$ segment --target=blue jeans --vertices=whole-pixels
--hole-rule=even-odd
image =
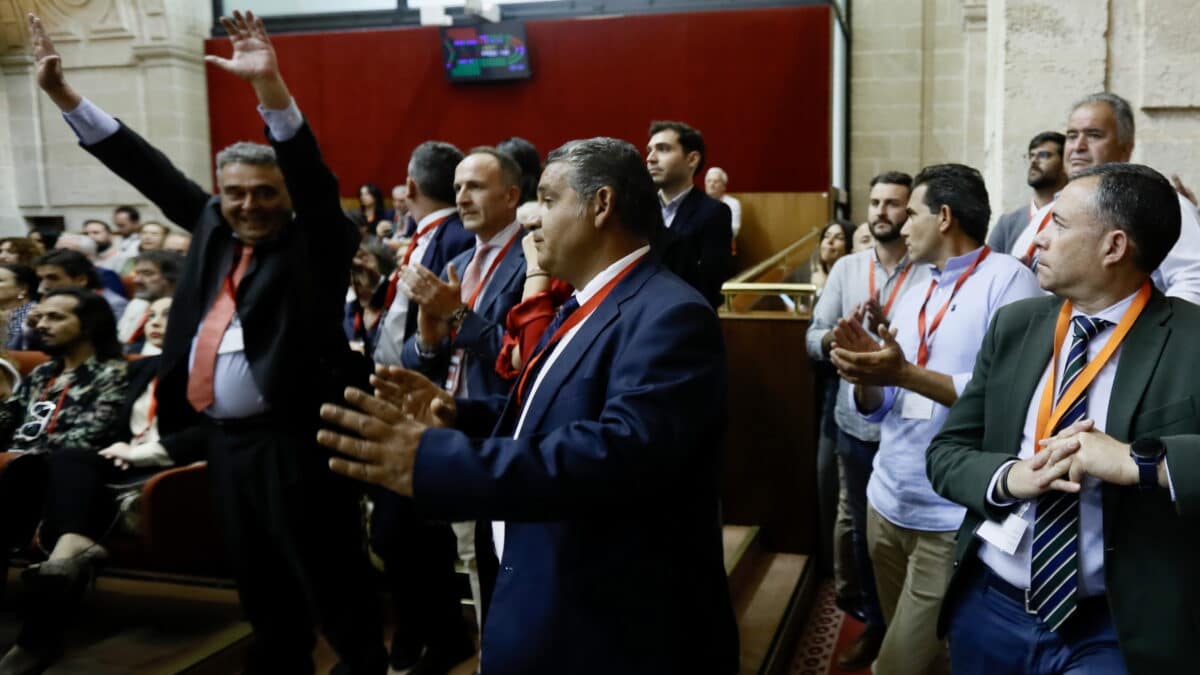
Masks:
[[[844,472],[848,503],[853,521],[853,544],[856,567],[862,594],[862,603],[868,626],[883,626],[884,621],[878,598],[872,565],[868,551],[866,532],[867,506],[867,486],[872,472],[873,460],[879,446],[878,442],[864,441],[838,430],[838,453]]]
[[[959,675],[1123,675],[1127,672],[1104,598],[1082,600],[1077,611],[1058,632],[1051,631],[1034,615],[1026,612],[1023,605],[999,590],[1001,585],[1013,589],[993,574],[981,561],[963,563],[976,567],[956,601],[950,617],[948,632],[950,656],[953,674]]]

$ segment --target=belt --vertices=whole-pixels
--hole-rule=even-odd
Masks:
[[[1037,609],[1031,603],[1030,590],[1014,586],[996,574],[985,564],[981,564],[982,570],[982,581],[984,586],[1008,598],[1023,608],[1026,613],[1033,615],[1037,615]],[[1107,602],[1106,595],[1102,594],[1078,599],[1076,613],[1080,614],[1101,611],[1107,613]]]
[[[201,416],[202,420],[206,423],[227,430],[238,430],[280,426],[285,424],[284,417],[272,411],[267,411],[258,414],[237,418],[216,418],[206,414]]]

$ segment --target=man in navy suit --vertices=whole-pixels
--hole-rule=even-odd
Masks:
[[[696,188],[694,180],[705,164],[706,148],[702,133],[682,122],[658,121],[651,125],[645,165],[659,190],[658,196],[665,229],[652,238],[655,248],[666,266],[698,290],[716,308],[722,304],[721,286],[732,273],[732,216],[729,206]]]
[[[492,519],[502,566],[483,633],[482,671],[491,675],[732,673],[738,670],[737,633],[723,569],[718,503],[719,448],[725,425],[727,380],[720,324],[707,301],[646,253],[661,216],[653,184],[635,147],[622,141],[601,138],[570,143],[551,154],[539,184],[539,220],[531,225],[540,267],[578,289],[545,334],[508,398],[454,399],[418,374],[400,369],[380,369],[375,377],[376,397],[349,388],[346,398],[358,411],[329,404],[322,411],[326,420],[355,434],[320,431],[318,441],[352,458],[330,461],[334,471],[411,496],[426,511],[449,519]]]
[[[465,229],[455,207],[454,172],[464,154],[452,144],[436,141],[427,141],[416,147],[410,158],[404,198],[409,214],[416,224],[409,246],[399,252],[397,269],[377,291],[385,295],[380,304],[387,304],[374,357],[377,362],[390,365],[400,365],[403,342],[415,332],[417,324],[417,306],[397,290],[399,275],[404,265],[417,263],[439,275],[449,261],[474,245],[474,236]],[[397,222],[396,227],[402,230],[403,224]]]

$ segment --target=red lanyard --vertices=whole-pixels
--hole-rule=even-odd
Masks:
[[[543,356],[552,351],[557,342],[572,329],[588,317],[607,297],[620,280],[635,268],[641,260],[637,260],[629,265],[601,288],[598,292],[582,305],[564,321],[547,342],[544,348],[535,354],[528,362],[519,380],[516,392],[518,405],[522,403],[525,385],[527,379],[531,372],[535,371],[537,365]]]
[[[69,381],[64,387],[56,403],[50,420],[45,429],[47,435],[51,433],[56,425],[57,418],[66,395],[71,385]],[[44,401],[50,389],[58,377],[53,377],[47,382],[39,401]]]
[[[150,312],[149,305],[145,311],[136,328],[128,340],[126,344],[134,344],[137,340],[139,338],[144,336],[144,330],[149,318]]]
[[[1038,227],[1035,233],[1034,238],[1030,243],[1027,249],[1025,256],[1025,261],[1032,261],[1034,253],[1036,249],[1036,236],[1042,232],[1052,218],[1053,212],[1052,206],[1047,212]]]
[[[903,270],[896,281],[883,308],[883,315],[885,319],[889,317],[890,313],[890,309],[897,296],[899,290],[912,267],[911,261]],[[876,292],[875,273],[876,261],[872,259],[870,263],[869,282],[869,293],[871,298],[876,298]]]
[[[918,315],[919,344],[917,365],[923,368],[928,364],[930,349],[927,342],[937,330],[958,291],[979,265],[988,255],[991,249],[985,245],[974,261],[958,279],[955,284],[949,297],[935,316],[932,323],[926,333],[926,307],[938,282],[936,278],[932,280]]]
[[[476,301],[481,292],[496,269],[505,256],[517,240],[521,237],[523,231],[519,225],[518,228],[489,266],[486,272],[470,296],[465,303],[468,308],[474,309]]]
[[[1052,368],[1039,406],[1036,431],[1038,441],[1051,437],[1055,427],[1093,381],[1127,335],[1133,324],[1143,311],[1151,296],[1151,283],[1147,280],[1140,289],[1137,295],[1096,358],[1092,359],[1062,395],[1057,404],[1052,407],[1054,395],[1058,356],[1067,334],[1073,309],[1071,301],[1066,301],[1062,307],[1056,324],[1054,353],[1052,360]],[[1035,444],[1035,451],[1042,449]]]
[[[418,231],[409,242],[402,262],[401,267],[408,265],[411,257],[420,239],[441,224],[451,216],[447,215],[434,221]]]

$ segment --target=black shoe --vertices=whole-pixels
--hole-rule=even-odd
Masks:
[[[860,599],[853,599],[846,597],[840,596],[835,599],[835,606],[844,613],[854,618],[861,623],[866,623],[866,615]]]
[[[475,652],[475,645],[468,639],[449,647],[443,646],[432,646],[424,652],[419,660],[407,675],[446,675],[452,669],[473,656]]]

